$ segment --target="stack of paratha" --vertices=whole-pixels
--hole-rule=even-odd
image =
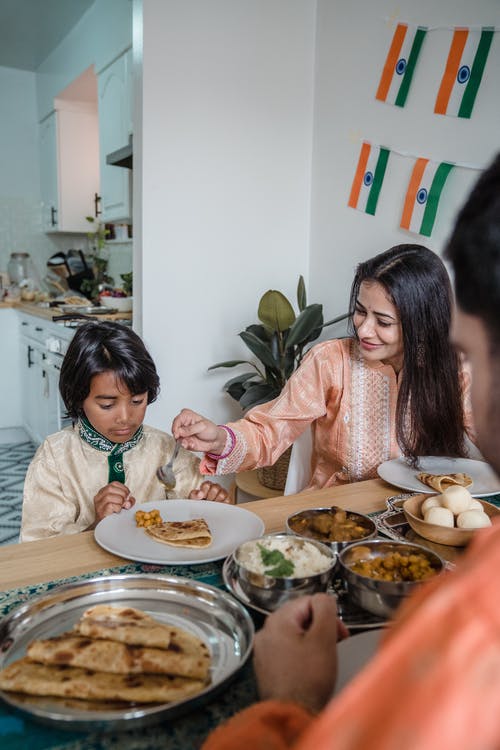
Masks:
[[[447,475],[441,475],[422,472],[417,474],[417,477],[420,481],[441,493],[448,487],[455,485],[466,487],[469,487],[473,482],[470,476],[462,472],[456,473],[451,473]]]
[[[147,703],[179,701],[200,692],[209,682],[210,655],[206,644],[190,633],[173,626],[161,623],[140,610],[106,605],[98,605],[85,612],[72,631],[49,639],[33,641],[28,647],[26,656],[0,671],[0,689],[35,695],[45,695],[93,700],[124,701]]]
[[[201,518],[197,518],[185,521],[164,522],[158,525],[146,527],[145,532],[156,541],[175,547],[204,548],[212,545],[212,535],[205,519]]]

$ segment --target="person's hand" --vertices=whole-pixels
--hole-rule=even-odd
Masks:
[[[231,504],[232,502],[231,498],[225,488],[218,484],[210,481],[204,481],[197,490],[192,490],[189,495],[189,499],[194,499],[207,500]]]
[[[135,498],[131,496],[130,489],[118,481],[114,481],[100,489],[94,498],[95,514],[96,518],[95,523],[112,514],[120,512],[123,509],[130,509],[135,503]]]
[[[273,699],[296,702],[315,712],[321,710],[332,696],[337,676],[337,641],[347,636],[348,631],[338,618],[335,598],[326,594],[317,594],[290,601],[268,616],[264,626],[256,635],[254,643],[254,667],[261,699]]]
[[[213,422],[194,412],[188,409],[183,409],[174,419],[172,425],[172,433],[175,438],[180,441],[182,447],[188,450],[202,452],[204,453],[209,452],[220,455],[225,447],[227,435],[226,431]]]

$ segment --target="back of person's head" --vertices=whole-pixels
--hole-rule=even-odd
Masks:
[[[118,381],[126,386],[131,394],[148,393],[147,402],[151,403],[156,399],[159,392],[159,378],[153,361],[140,337],[131,329],[118,323],[104,321],[86,323],[78,327],[65,355],[61,369],[59,385],[60,392],[69,416],[75,421],[82,413],[82,405],[90,391],[92,377],[103,372],[114,372]]]
[[[455,226],[447,245],[446,256],[452,263],[454,273],[456,296],[459,307],[466,313],[481,318],[486,326],[490,339],[496,350],[500,349],[500,154],[498,154],[487,170],[483,172],[458,215]]]
[[[401,325],[403,345],[403,376],[399,392],[396,418],[398,442],[405,455],[415,461],[419,455],[459,456],[464,454],[464,428],[457,355],[449,341],[452,306],[452,292],[450,280],[443,262],[434,252],[419,244],[399,244],[358,265],[351,291],[350,312],[353,316],[361,284],[365,282],[378,282],[383,286],[389,298],[397,309]]]

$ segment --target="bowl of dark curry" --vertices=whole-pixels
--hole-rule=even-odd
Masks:
[[[377,530],[374,521],[367,516],[356,512],[333,506],[332,507],[303,510],[292,515],[287,519],[286,526],[288,533],[322,542],[331,548],[333,552],[337,553],[347,546],[356,542],[370,540],[376,536]]]
[[[354,544],[343,550],[338,557],[339,570],[347,586],[348,592],[354,603],[380,617],[391,617],[402,601],[420,585],[443,571],[446,567],[443,559],[425,547],[415,544],[378,539]]]

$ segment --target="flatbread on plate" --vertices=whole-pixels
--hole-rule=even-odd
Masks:
[[[462,472],[456,473],[452,473],[445,475],[440,475],[423,472],[417,474],[417,477],[420,481],[441,493],[448,487],[455,485],[466,487],[472,486],[473,480],[469,475]]]
[[[200,641],[197,651],[190,653],[181,647],[172,643],[165,649],[136,646],[105,639],[94,639],[68,633],[44,640],[36,640],[29,644],[26,655],[35,662],[51,665],[63,665],[118,674],[138,674],[143,673],[176,675],[204,680],[208,677],[210,662],[209,652],[205,644]]]
[[[34,695],[40,695],[97,700],[133,701],[142,703],[179,701],[200,692],[205,686],[205,681],[178,676],[147,674],[113,674],[74,667],[39,664],[25,657],[14,662],[0,672],[0,689]]]
[[[210,546],[212,542],[212,535],[205,519],[201,518],[196,518],[185,521],[164,522],[160,525],[145,528],[146,533],[156,541],[175,547],[204,548]]]

